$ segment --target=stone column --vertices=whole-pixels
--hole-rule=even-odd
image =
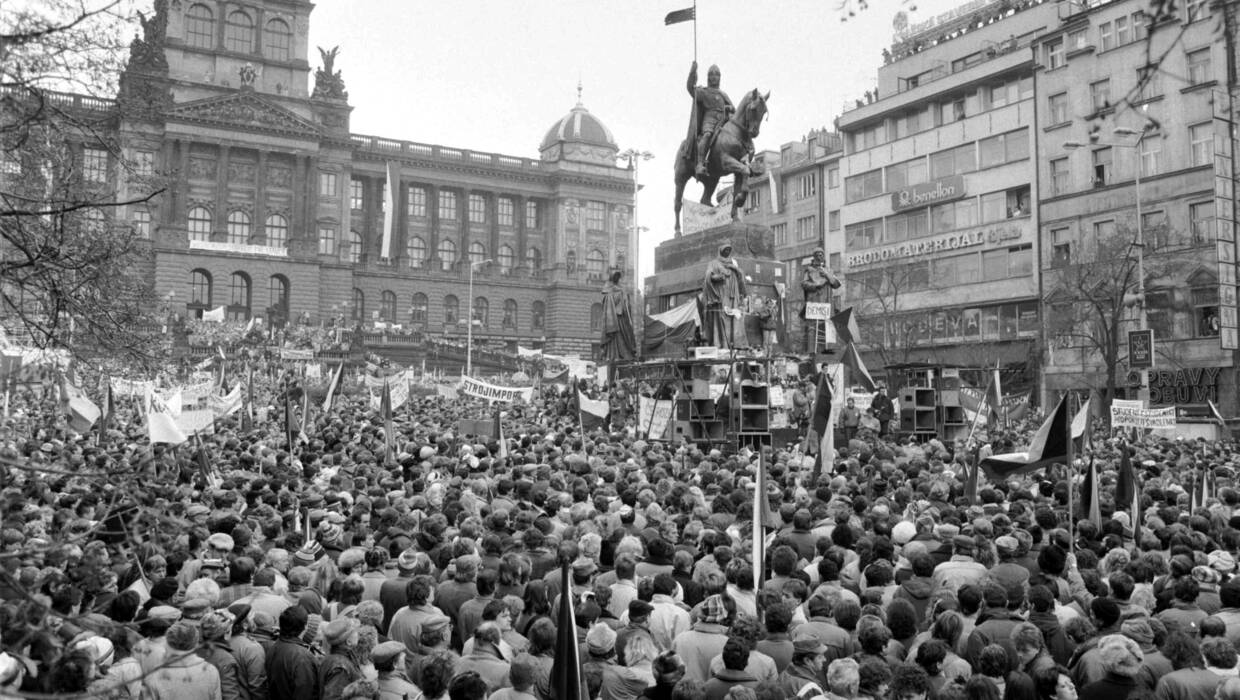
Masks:
[[[310,223],[314,221],[310,211],[310,205],[314,200],[312,194],[317,191],[317,183],[316,170],[310,157],[298,154],[294,156],[294,166],[292,187],[293,199],[290,215],[289,228],[290,254],[294,248],[291,242],[304,239],[306,230],[311,228]]]
[[[265,226],[266,216],[266,172],[268,160],[268,152],[259,150],[257,162],[257,171],[255,177],[255,195],[253,228],[251,235],[251,241],[255,240],[257,232],[262,228],[262,240],[266,245],[267,241]]]
[[[439,219],[438,198],[440,192],[438,186],[426,184],[427,198],[428,245],[426,265],[428,271],[442,269],[438,254],[439,236]]]
[[[490,257],[499,264],[498,258],[500,247],[499,222],[498,220],[499,206],[499,195],[495,192],[490,192],[484,195],[487,204],[489,236],[490,241],[489,246]]]
[[[526,263],[527,245],[528,245],[525,213],[526,207],[526,196],[514,196],[514,221],[517,243],[516,255],[517,259],[515,269],[531,272]]]
[[[190,143],[182,138],[173,142],[168,164],[169,170],[176,173],[175,178],[174,195],[165,220],[171,226],[186,226],[189,194],[188,178]]]
[[[213,217],[213,232],[212,239],[216,241],[227,241],[228,191],[228,169],[230,150],[230,146],[221,143],[218,148],[215,201],[215,209]]]

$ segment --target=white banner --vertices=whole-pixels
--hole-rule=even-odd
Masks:
[[[182,387],[181,392],[181,405],[196,405],[202,398],[210,396],[214,393],[214,380],[209,380],[204,382],[200,382]]]
[[[285,360],[289,360],[308,361],[313,360],[314,351],[310,349],[303,349],[281,348],[281,358]]]
[[[514,402],[519,400],[529,402],[532,396],[532,387],[521,388],[517,387],[507,387],[490,384],[470,377],[462,377],[461,391],[465,394],[493,401]]]
[[[305,366],[305,377],[309,379],[322,379],[322,364],[310,364]]]
[[[1125,400],[1113,400],[1111,408],[1111,427],[1132,427],[1152,429],[1174,428],[1176,424],[1174,407],[1155,409],[1148,409],[1144,408],[1141,401]]]
[[[127,396],[146,397],[154,388],[154,382],[149,380],[129,380],[121,378],[111,378],[111,385],[114,397],[123,397]]]
[[[237,253],[249,256],[256,255],[274,257],[288,257],[288,252],[286,248],[270,246],[210,241],[190,240],[189,245],[190,249],[206,250],[208,251]]]
[[[668,440],[671,436],[670,428],[673,414],[674,400],[656,400],[652,398],[641,396],[639,400],[639,406],[638,431],[646,434],[646,440]]]

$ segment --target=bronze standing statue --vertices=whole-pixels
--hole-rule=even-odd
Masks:
[[[604,323],[601,344],[601,352],[603,360],[608,363],[618,360],[631,360],[636,358],[636,344],[632,312],[628,293],[620,284],[623,273],[618,270],[613,272],[602,290]]]
[[[841,286],[841,280],[827,267],[825,252],[821,247],[814,251],[811,264],[804,269],[801,282],[805,302],[802,307],[801,316],[803,323],[805,352],[817,352],[817,339],[820,330],[826,322],[819,320],[806,320],[806,311],[808,303],[829,303],[831,299],[831,291]]]
[[[702,322],[702,331],[705,342],[721,349],[727,349],[748,346],[743,321],[744,312],[743,305],[747,292],[745,275],[732,255],[732,246],[729,241],[720,245],[717,258],[708,263],[703,280],[701,293],[704,315]]]
[[[761,174],[752,168],[751,162],[754,151],[753,141],[759,134],[761,123],[767,112],[766,103],[771,93],[762,94],[756,89],[747,92],[735,109],[726,93],[720,89],[720,71],[715,65],[709,69],[707,86],[697,86],[697,61],[692,64],[686,86],[694,101],[688,134],[679,149],[675,163],[675,233],[681,233],[680,215],[685,186],[690,178],[695,178],[703,184],[702,204],[710,205],[719,180],[729,174],[734,175],[731,217],[735,222],[746,198],[744,187],[747,176]]]

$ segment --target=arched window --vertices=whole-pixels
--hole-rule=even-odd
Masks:
[[[267,217],[264,227],[267,246],[279,248],[285,248],[287,245],[288,229],[288,221],[283,215],[273,214]]]
[[[594,249],[588,253],[586,263],[587,275],[590,280],[601,280],[604,276],[606,261],[606,257],[600,250]]]
[[[410,316],[411,323],[416,327],[425,327],[427,323],[428,307],[428,300],[426,295],[420,292],[414,294],[412,298]]]
[[[281,324],[288,321],[289,314],[289,282],[287,278],[279,274],[269,277],[269,295],[268,318],[274,324]]]
[[[542,255],[540,250],[536,247],[531,247],[527,249],[526,258],[526,263],[532,272],[536,272],[541,269],[542,261]]]
[[[603,308],[601,303],[596,303],[591,306],[590,313],[590,327],[591,331],[601,331],[603,324]]]
[[[200,318],[203,312],[212,308],[212,277],[208,271],[201,269],[193,269],[190,275],[190,295],[187,310],[191,317]]]
[[[272,60],[283,61],[291,60],[292,32],[287,22],[281,19],[277,18],[267,22],[264,34],[264,53],[265,57]]]
[[[479,325],[484,328],[488,327],[489,319],[489,301],[484,297],[480,296],[475,298],[473,308],[473,313],[472,318],[475,324]]]
[[[566,255],[566,270],[568,274],[575,274],[577,267],[577,256],[575,250],[569,250]]]
[[[536,301],[532,303],[531,318],[531,326],[533,330],[543,330],[545,322],[545,303],[541,301]]]
[[[185,19],[185,40],[188,45],[201,48],[213,48],[215,44],[215,22],[213,14],[210,8],[201,4],[194,4],[188,9]]]
[[[346,262],[357,264],[361,259],[363,243],[361,234],[356,231],[350,231],[349,245],[346,254]]]
[[[407,246],[407,256],[410,268],[422,268],[425,264],[427,251],[425,241],[420,237],[414,236],[409,239]]]
[[[457,247],[454,241],[447,239],[443,239],[438,246],[438,256],[441,262],[442,270],[449,271],[455,267],[457,260]]]
[[[352,300],[350,309],[351,313],[351,320],[359,323],[365,320],[365,296],[362,290],[358,288],[354,288],[352,292]]]
[[[497,258],[501,274],[506,275],[511,275],[515,262],[515,254],[513,249],[509,245],[505,244],[500,246]]]
[[[252,18],[246,13],[241,11],[234,11],[228,14],[226,21],[224,42],[226,50],[245,53],[250,53],[253,49],[254,25]]]
[[[459,299],[454,295],[446,295],[444,299],[444,322],[448,325],[454,325],[458,323],[459,319]]]
[[[381,302],[379,311],[380,315],[380,320],[394,323],[396,320],[396,296],[394,292],[390,291],[384,291],[381,295]]]
[[[503,306],[503,314],[502,327],[505,329],[517,329],[517,322],[518,306],[516,301],[510,298],[505,300]]]
[[[234,210],[228,214],[227,222],[228,240],[229,244],[248,244],[251,233],[251,219],[249,214],[241,210]]]
[[[210,241],[212,222],[211,212],[205,207],[198,206],[191,209],[188,214],[188,220],[187,224],[190,241]]]
[[[226,313],[228,320],[238,321],[249,320],[251,313],[251,280],[245,272],[235,272],[230,276],[229,291],[229,303]]]
[[[472,264],[480,263],[486,259],[486,248],[481,242],[475,241],[470,243],[469,248],[469,259]]]

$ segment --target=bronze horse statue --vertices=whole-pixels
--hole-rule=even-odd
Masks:
[[[739,221],[738,211],[746,200],[745,183],[749,176],[762,174],[753,169],[751,162],[754,151],[753,140],[759,135],[760,125],[767,113],[766,103],[770,95],[769,91],[764,95],[754,88],[743,97],[737,110],[715,136],[706,161],[708,174],[705,178],[697,178],[703,183],[703,192],[700,202],[709,206],[720,179],[728,174],[734,174],[731,220]],[[693,142],[691,137],[681,142],[675,161],[675,234],[680,235],[682,200],[686,184],[694,176]]]

